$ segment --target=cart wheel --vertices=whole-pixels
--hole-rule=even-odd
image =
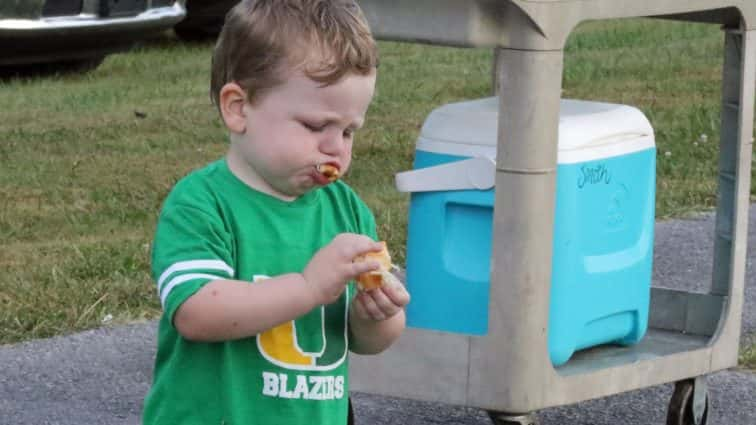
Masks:
[[[669,404],[666,425],[707,425],[709,401],[705,381],[697,379],[690,379],[676,382],[674,391]],[[696,385],[700,385],[703,388],[699,388],[700,394],[697,401],[695,395]],[[698,401],[698,406],[695,405]]]
[[[494,425],[539,425],[536,416],[532,414],[524,415],[516,415],[514,416],[499,412],[491,412],[490,410],[489,415]]]

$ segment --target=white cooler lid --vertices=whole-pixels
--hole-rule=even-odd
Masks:
[[[654,147],[653,130],[649,121],[639,109],[625,105],[598,102],[562,99],[560,105],[558,163],[571,163],[616,156]],[[424,123],[416,148],[420,150],[436,153],[472,157],[485,157],[495,159],[498,121],[498,97],[491,97],[482,99],[448,104],[433,110]]]

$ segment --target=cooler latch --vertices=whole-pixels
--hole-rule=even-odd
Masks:
[[[493,188],[495,184],[496,165],[493,159],[485,157],[477,157],[434,166],[397,173],[395,177],[396,189],[401,192],[415,192],[461,190],[487,190]]]

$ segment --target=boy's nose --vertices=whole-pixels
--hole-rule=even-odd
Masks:
[[[320,143],[320,148],[322,152],[332,155],[336,156],[342,153],[345,147],[345,142],[343,133],[339,131],[333,131],[331,132],[326,132],[323,138]]]

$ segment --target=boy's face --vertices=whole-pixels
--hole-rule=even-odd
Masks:
[[[245,103],[243,107],[246,123],[244,132],[235,136],[229,154],[229,163],[233,170],[241,179],[254,188],[284,200],[292,200],[314,188],[328,184],[328,180],[319,173],[316,167],[321,164],[329,164],[338,168],[343,176],[350,165],[354,133],[363,125],[368,107],[373,96],[376,77],[374,72],[366,76],[349,73],[335,84],[324,86],[297,71],[284,83],[272,89],[256,100],[254,104]]]

